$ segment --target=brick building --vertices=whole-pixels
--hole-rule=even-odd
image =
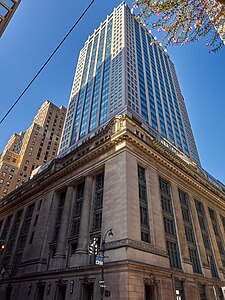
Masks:
[[[14,134],[10,139],[3,151],[0,157],[0,198],[2,198],[16,188],[28,181],[34,169],[47,162],[57,155],[58,150],[66,113],[66,108],[62,106],[60,107],[55,105],[48,100],[46,100],[41,107],[35,117],[30,127],[26,131],[19,134]]]

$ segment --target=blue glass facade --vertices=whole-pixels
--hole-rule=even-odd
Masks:
[[[100,87],[102,71],[102,62],[103,50],[105,34],[105,27],[104,27],[101,32],[100,40],[99,45],[99,49],[97,59],[97,66],[96,75],[94,81],[93,100],[92,98],[91,113],[90,117],[89,130],[90,132],[94,130],[96,128],[97,120],[98,103],[100,92]]]
[[[121,4],[107,19],[88,39],[80,55],[71,95],[61,146],[61,152],[76,144],[80,140],[85,138],[104,124],[112,117],[122,112],[134,113],[156,133],[160,134],[162,138],[166,139],[188,156],[199,164],[199,159],[183,98],[180,91],[173,65],[167,53],[159,46],[151,45],[153,37],[135,18],[126,4]]]
[[[134,22],[138,68],[139,84],[141,108],[141,115],[145,121],[149,123],[150,126],[160,132],[161,135],[175,145],[188,156],[190,156],[181,116],[180,109],[178,104],[177,97],[169,66],[169,58],[160,47],[155,46],[151,46],[152,38],[151,34],[144,28],[135,20]],[[149,103],[149,112],[148,114],[147,99]]]
[[[108,25],[107,34],[106,46],[105,55],[104,69],[103,74],[103,78],[101,96],[100,115],[100,125],[107,121],[108,116],[107,112],[108,108],[109,92],[110,69],[111,59],[111,52],[112,32],[112,20],[111,20]]]

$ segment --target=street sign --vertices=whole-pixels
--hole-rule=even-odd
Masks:
[[[101,288],[105,288],[106,287],[105,282],[104,280],[99,280],[99,285]]]
[[[95,261],[96,265],[103,265],[104,261],[104,258],[102,257],[97,256]]]

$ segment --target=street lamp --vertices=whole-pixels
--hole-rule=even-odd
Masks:
[[[4,254],[5,250],[5,240],[0,239],[0,255]]]
[[[5,240],[0,239],[0,255],[1,257],[4,253],[6,249],[6,247]],[[8,275],[11,280],[11,276],[8,271],[4,264],[2,263],[2,265],[0,269],[0,280],[1,280],[4,273],[7,272]],[[3,258],[1,259],[2,261],[3,262]]]
[[[113,233],[112,229],[108,229],[105,233],[103,238],[101,239],[100,252],[100,257],[102,258],[101,269],[101,280],[99,281],[100,287],[100,299],[103,300],[104,298],[105,283],[104,278],[104,262],[106,247],[106,238],[108,235],[110,239],[111,238],[113,237]]]

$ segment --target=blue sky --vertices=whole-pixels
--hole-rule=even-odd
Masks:
[[[0,114],[1,118],[19,95],[59,42],[75,22],[90,1],[86,0],[79,1],[69,0],[64,2],[57,0],[42,0],[36,1],[22,1],[0,41],[0,63],[1,67],[0,78]],[[180,47],[176,46],[167,50],[175,66],[180,85],[187,107],[202,165],[206,170],[216,178],[225,183],[225,160],[224,153],[225,143],[224,139],[225,125],[224,115],[225,111],[224,91],[225,49],[215,54],[209,54],[205,41]],[[0,126],[0,153],[11,135],[27,129],[30,125],[37,111],[43,102],[48,99],[57,105],[63,105],[67,107],[72,83],[79,52],[87,38],[112,11],[122,1],[112,0],[96,0],[91,8],[60,49],[46,68],[10,114]],[[126,1],[131,6],[132,1]]]

